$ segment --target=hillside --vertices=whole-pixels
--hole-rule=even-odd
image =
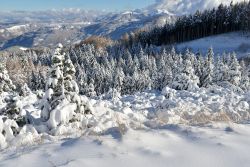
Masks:
[[[124,43],[131,46],[136,43],[140,43],[144,46],[151,45],[155,45],[159,46],[164,45],[173,45],[179,43],[190,41],[202,38],[225,33],[241,31],[246,32],[250,31],[250,17],[249,13],[250,7],[250,2],[244,1],[244,2],[233,4],[233,3],[228,6],[222,4],[215,8],[207,10],[194,12],[194,14],[186,15],[177,18],[177,20],[172,24],[167,23],[162,27],[155,27],[151,29],[138,31],[130,34],[130,36],[123,40]]]
[[[191,41],[182,43],[175,45],[176,49],[183,52],[187,49],[191,49],[191,50],[196,53],[201,51],[204,55],[207,51],[207,48],[212,47],[214,51],[215,55],[218,54],[223,54],[224,52],[228,53],[229,52],[236,52],[238,56],[238,57],[242,57],[249,56],[250,54],[250,33],[236,32],[232,32],[234,33],[226,33],[224,34],[207,37]]]

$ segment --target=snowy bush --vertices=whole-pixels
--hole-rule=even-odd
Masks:
[[[77,108],[76,104],[72,103],[69,103],[69,101],[65,99],[66,100],[61,101],[61,103],[54,109],[50,112],[50,117],[48,121],[48,124],[50,128],[55,128],[59,125],[63,125],[69,123],[69,121],[73,118],[74,112],[75,112]]]

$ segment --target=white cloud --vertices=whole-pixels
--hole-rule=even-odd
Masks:
[[[166,10],[170,12],[178,15],[190,13],[193,13],[198,10],[211,9],[211,8],[219,6],[219,4],[223,3],[224,4],[228,5],[232,2],[229,0],[156,0],[155,4],[154,4],[147,8],[148,11],[157,10]],[[241,2],[245,0],[243,0],[233,0],[233,2]]]

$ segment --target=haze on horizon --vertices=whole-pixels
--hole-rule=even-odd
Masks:
[[[0,0],[1,3],[0,8],[1,11],[30,11],[45,10],[58,9],[77,8],[87,10],[93,10],[112,11],[116,11],[129,10],[141,8],[148,6],[154,3],[156,1],[154,0],[45,0],[41,1],[33,0]]]

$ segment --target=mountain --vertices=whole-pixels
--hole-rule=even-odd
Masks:
[[[121,13],[111,15],[107,15],[100,20],[98,22],[87,27],[84,27],[83,30],[86,34],[107,36],[113,39],[118,39],[127,32],[129,32],[142,28],[156,26],[162,26],[167,22],[171,22],[175,20],[175,17],[165,14],[159,14],[149,15],[144,13],[144,11],[136,10],[138,11],[128,11]]]
[[[9,12],[0,12],[0,50],[2,50],[14,46],[32,47],[35,46],[49,46],[59,42],[65,43],[69,43],[79,38],[83,38],[84,33],[81,35],[80,29],[83,27],[95,22],[97,17],[104,15],[104,12],[88,11],[73,9],[63,10],[40,11],[34,12],[17,11]]]
[[[72,11],[74,10],[64,10],[62,11],[27,12],[21,12],[19,11],[7,13],[0,13],[0,38],[2,42],[0,42],[0,50],[2,50],[14,46],[30,47],[37,46],[47,46],[45,47],[53,46],[58,43],[71,44],[79,41],[91,35],[106,36],[114,39],[118,39],[127,32],[135,31],[137,29],[145,27],[157,26],[161,26],[168,22],[172,22],[176,18],[168,14],[163,13],[147,14],[142,10],[128,11],[117,13],[94,12],[94,11],[89,12],[80,10]]]

